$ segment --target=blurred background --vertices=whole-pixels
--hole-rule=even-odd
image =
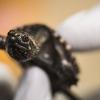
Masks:
[[[37,23],[37,22],[46,24],[52,27],[53,28],[55,28],[68,17],[77,12],[85,9],[89,9],[93,6],[97,4],[100,1],[96,0],[0,0],[0,34],[6,36],[8,31],[13,28],[22,25],[32,23]],[[81,72],[79,78],[80,76],[80,80],[77,87],[73,87],[74,91],[78,94],[83,97],[93,92],[94,91],[98,91],[96,90],[100,89],[100,77],[99,79],[100,73],[100,50],[98,50],[94,51],[81,53],[74,53],[80,66]],[[18,67],[19,65],[11,58],[10,58],[8,54],[3,51],[0,51],[0,62],[10,65],[7,68],[12,74],[14,76],[13,81],[16,81],[21,74],[22,70]]]

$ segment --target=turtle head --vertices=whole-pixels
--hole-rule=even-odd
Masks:
[[[6,41],[6,49],[10,56],[11,56],[15,59],[21,62],[24,62],[32,59],[39,53],[39,49],[40,49],[37,42],[34,37],[30,34],[26,32],[22,31],[14,30],[12,30],[8,32],[8,35]]]

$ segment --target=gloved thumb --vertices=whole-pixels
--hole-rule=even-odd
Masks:
[[[21,83],[17,92],[14,100],[52,100],[50,85],[49,79],[47,74],[41,69],[37,67],[32,67],[26,71],[24,78],[23,78]]]

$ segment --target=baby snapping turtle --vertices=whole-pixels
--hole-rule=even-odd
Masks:
[[[77,84],[78,79],[77,76],[79,72],[79,69],[75,59],[72,55],[71,52],[70,46],[64,41],[63,41],[61,37],[56,34],[56,32],[47,26],[42,24],[35,24],[31,25],[27,25],[22,27],[19,27],[15,29],[8,32],[8,36],[5,38],[1,37],[0,41],[1,47],[1,48],[6,50],[9,54],[12,57],[22,64],[22,67],[25,69],[32,65],[38,66],[39,67],[46,71],[50,79],[52,88],[52,93],[54,94],[58,92],[62,92],[68,96],[70,100],[79,100],[76,95],[75,95],[70,91],[70,87],[73,85]]]

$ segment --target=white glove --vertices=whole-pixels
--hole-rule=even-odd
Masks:
[[[100,46],[100,8],[99,6],[95,8],[94,8],[89,11],[83,11],[74,15],[66,20],[57,28],[57,32],[66,40],[68,41],[71,46],[72,44],[73,50],[85,50],[99,48]],[[50,88],[50,84],[49,79],[46,73],[41,69],[37,67],[33,68],[33,66],[31,69],[27,70],[27,71],[21,83],[17,92],[14,100],[52,100],[51,92]]]
[[[72,47],[73,50],[84,50],[100,48],[100,15],[100,8],[99,6],[97,7],[90,10],[91,11],[86,10],[76,14],[66,20],[56,29],[59,34],[66,40],[67,40]],[[51,92],[50,87],[50,83],[48,78],[45,72],[38,68],[31,68],[33,69],[29,69],[24,77],[24,80],[23,80],[19,89],[16,95],[16,96],[15,100],[52,100]]]
[[[47,74],[41,69],[37,67],[34,66],[32,67],[26,71],[25,75],[24,76],[17,92],[14,100],[52,100],[50,85],[49,79]]]
[[[68,41],[68,42],[72,47],[73,50],[89,50],[93,49],[100,48],[100,5],[98,6],[93,8],[89,10],[85,10],[78,13],[74,15],[69,18],[68,18],[60,25],[59,26],[58,28],[57,26],[57,31],[64,39]]]
[[[37,67],[34,66],[29,69],[25,71],[27,72],[23,75],[21,82],[21,84],[19,84],[19,86],[16,95],[15,93],[15,97],[14,100],[52,100],[51,91],[49,79],[47,74],[41,69]],[[9,68],[10,66],[0,62],[0,100],[12,100],[13,94],[14,96],[14,91],[16,90],[15,88],[18,82],[16,80],[13,74],[13,72],[12,74]],[[1,93],[2,92],[4,93]]]

